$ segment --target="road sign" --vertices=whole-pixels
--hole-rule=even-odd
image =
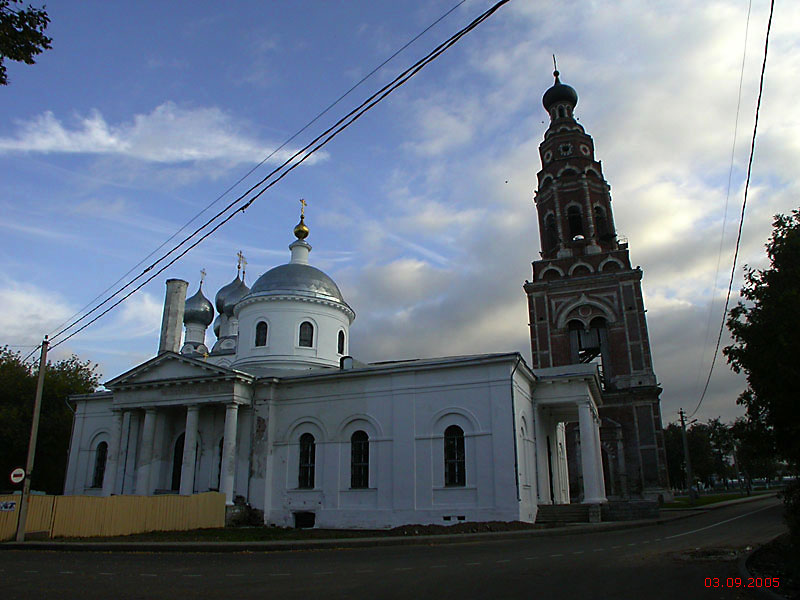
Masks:
[[[12,471],[10,475],[10,479],[12,483],[17,484],[23,481],[25,477],[25,472],[23,468],[17,468]]]

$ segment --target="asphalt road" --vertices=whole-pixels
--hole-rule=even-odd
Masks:
[[[406,546],[336,550],[253,553],[112,553],[8,550],[0,553],[0,596],[3,600],[48,598],[81,599],[239,598],[278,599],[340,598],[533,599],[639,599],[749,598],[741,588],[706,588],[704,579],[738,577],[733,552],[768,541],[785,530],[780,502],[775,497],[721,508],[674,522],[625,530],[429,546]]]

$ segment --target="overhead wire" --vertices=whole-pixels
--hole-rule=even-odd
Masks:
[[[749,188],[751,177],[758,123],[762,99],[769,44],[769,40],[774,10],[774,0],[771,0],[764,47],[764,54],[761,71],[758,97],[756,107],[753,131],[750,148],[747,173],[734,253],[733,260],[724,309],[712,361],[703,391],[697,405],[688,418],[693,417],[698,411],[706,395],[718,354],[726,320],[736,269],[741,240]]]
[[[729,170],[725,198],[717,261],[714,272],[705,332],[703,338],[703,344],[695,382],[692,394],[696,393],[703,368],[703,360],[714,314],[714,299],[717,289],[717,280],[721,265],[732,183],[735,160],[735,155],[742,96],[743,84],[747,53],[747,46],[752,4],[752,0],[749,0],[748,6],[738,89],[736,110]]]
[[[58,331],[52,337],[59,335],[82,320],[71,322],[127,278],[132,273],[169,243],[246,179],[327,113],[362,84],[412,44],[463,4],[467,0],[461,0],[443,14],[368,73],[297,131],[227,188],[210,203],[182,226],[173,234],[119,278],[80,309],[54,329]],[[102,306],[119,293],[129,286],[125,285],[98,306]],[[128,283],[129,285],[140,278],[141,274]]]
[[[258,198],[364,114],[404,84],[453,45],[487,19],[511,0],[500,0],[464,27],[405,70],[313,140],[228,205],[160,259],[146,268],[138,277],[122,289],[129,287],[134,281],[138,280],[199,233],[218,219],[299,156],[303,155],[298,161],[292,164],[276,178],[268,183],[250,199],[237,208],[157,271],[102,312],[50,347],[55,348],[95,322],[135,293],[211,235],[238,214],[245,211]],[[110,301],[111,297],[71,325],[67,329],[72,327]],[[67,330],[63,329],[55,335],[61,335]]]

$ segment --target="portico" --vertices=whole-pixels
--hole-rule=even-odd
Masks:
[[[114,395],[113,418],[108,449],[107,472],[103,482],[103,495],[130,493],[141,495],[170,491],[186,495],[202,490],[216,488],[225,494],[227,503],[232,505],[236,473],[237,435],[240,406],[251,407],[253,376],[227,368],[210,365],[201,360],[170,353],[161,355],[107,383]],[[171,489],[170,471],[174,474],[180,470],[178,489]],[[200,429],[200,411],[212,414],[210,418],[203,419],[204,429]],[[128,468],[136,473],[134,481],[126,477]],[[202,484],[198,485],[199,470],[206,475]],[[221,444],[212,443],[221,437]],[[222,453],[214,452],[221,445]],[[120,461],[122,455],[128,460]]]
[[[597,504],[607,502],[606,498],[600,440],[600,420],[598,410],[601,399],[596,369],[591,363],[538,370],[537,375],[540,384],[537,390],[537,454],[539,458],[538,478],[539,504],[569,504],[570,498],[568,463],[566,453],[565,424],[575,422],[579,424],[580,479],[583,487],[582,504]],[[581,379],[590,385],[579,385]]]

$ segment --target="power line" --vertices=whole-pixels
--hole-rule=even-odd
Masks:
[[[238,179],[217,197],[154,250],[132,267],[123,275],[65,321],[56,327],[57,332],[51,335],[51,339],[61,335],[82,321],[143,276],[153,265],[145,270],[88,312],[78,319],[74,320],[97,301],[127,278],[132,273],[182,232],[227,195],[271,158],[327,113],[335,106],[393,59],[463,4],[467,0],[461,0],[446,12],[407,42],[380,64],[367,74],[274,150]],[[208,225],[208,221],[179,244],[154,263],[158,264],[198,232]],[[254,189],[250,189],[234,201],[235,204]],[[213,217],[212,221],[219,217],[221,212]],[[288,161],[282,164],[280,168],[286,165]],[[232,206],[228,205],[223,212]],[[260,185],[263,180],[255,185]]]
[[[182,226],[178,230],[108,287],[75,313],[55,328],[58,332],[51,337],[59,335],[82,320],[72,321],[107,293],[121,283],[133,272],[163,248],[189,226],[210,209],[276,154],[295,139],[368,79],[422,36],[448,16],[467,0],[462,0],[455,5],[425,28],[357,82],[297,131],[227,188],[210,203]],[[98,306],[102,306],[140,277],[140,274]],[[84,318],[94,311],[90,311]]]
[[[729,170],[718,253],[717,262],[714,273],[705,333],[703,337],[703,345],[693,390],[695,394],[700,379],[703,366],[703,358],[711,327],[714,310],[714,298],[717,287],[717,277],[719,273],[724,245],[724,241],[734,166],[736,145],[742,96],[743,83],[747,51],[747,46],[752,4],[752,0],[750,0],[748,5],[739,83],[738,88],[737,103]]]
[[[711,377],[718,353],[724,329],[736,268],[741,239],[753,162],[759,115],[762,98],[768,50],[769,38],[774,9],[774,0],[771,0],[769,16],[765,38],[764,53],[760,78],[758,96],[752,137],[744,193],[731,272],[727,292],[725,306],[712,361],[703,391],[697,405],[689,418],[693,417],[699,410],[709,386]]]
[[[234,206],[243,200],[271,177],[303,153],[300,159],[267,184],[251,198],[223,219],[157,271],[105,310],[52,346],[54,348],[63,343],[87,327],[112,310],[177,261],[239,213],[245,211],[260,196],[376,105],[405,83],[493,14],[511,0],[501,0],[494,5],[400,74],[321,134],[231,203],[157,261],[149,266],[135,279],[121,289],[119,293],[153,269],[161,262]],[[67,328],[55,334],[59,336],[111,300],[112,296]]]

